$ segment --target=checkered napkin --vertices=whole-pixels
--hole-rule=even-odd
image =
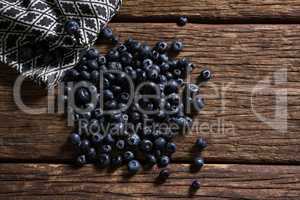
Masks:
[[[99,33],[116,13],[121,5],[122,0],[0,0],[0,61],[10,66],[15,69],[24,76],[33,80],[39,83],[43,83],[50,87],[56,84],[62,77],[64,72],[76,65],[83,49],[93,45],[96,40]],[[68,20],[74,20],[78,22],[80,26],[80,42],[76,42],[74,36],[68,34],[65,30],[65,25]]]

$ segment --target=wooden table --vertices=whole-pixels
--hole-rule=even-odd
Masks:
[[[201,89],[207,105],[203,112],[194,120],[201,124],[201,131],[194,130],[190,135],[178,141],[178,151],[171,166],[172,175],[166,183],[158,186],[154,182],[157,171],[145,171],[129,179],[124,176],[124,169],[111,172],[103,172],[90,165],[80,169],[73,168],[71,164],[74,155],[67,141],[70,131],[63,116],[59,114],[30,115],[20,110],[13,101],[13,85],[17,76],[14,71],[5,66],[0,67],[0,199],[150,199],[165,198],[181,199],[190,198],[188,189],[193,179],[198,178],[202,183],[202,188],[192,197],[199,199],[300,199],[300,43],[300,3],[295,0],[174,0],[162,1],[140,0],[126,0],[119,14],[110,25],[123,41],[128,35],[153,45],[155,41],[161,39],[170,41],[176,38],[182,39],[186,47],[180,57],[189,57],[197,66],[193,73],[193,78],[205,67],[209,67],[214,72],[214,80]],[[207,164],[200,173],[190,173],[189,167],[192,157],[190,147],[198,136],[203,136],[208,140],[209,146],[203,155]],[[46,91],[26,83],[23,88],[23,100],[29,107],[45,107],[47,103]],[[175,25],[175,21],[182,15],[188,15],[191,23],[182,28]],[[277,110],[279,115],[273,120],[265,120],[274,118]],[[287,130],[283,130],[286,122]],[[219,130],[215,127],[224,127]]]

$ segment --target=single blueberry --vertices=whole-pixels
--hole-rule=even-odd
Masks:
[[[123,161],[121,156],[116,156],[111,159],[111,163],[112,167],[117,167],[121,166]]]
[[[195,147],[200,151],[201,151],[207,147],[207,143],[203,138],[199,138],[196,140]]]
[[[181,16],[179,19],[177,24],[180,26],[185,26],[188,22],[188,18],[185,16]]]
[[[128,162],[134,159],[135,156],[134,156],[133,152],[129,151],[126,151],[123,155],[124,160]]]
[[[198,79],[200,80],[198,81],[207,81],[211,79],[212,77],[211,71],[207,69],[206,69],[202,71],[201,72]]]
[[[195,180],[194,180],[191,185],[191,189],[194,191],[198,191],[196,190],[200,189],[201,184],[200,183],[199,181]]]
[[[70,136],[70,140],[73,145],[79,146],[81,142],[81,140],[80,135],[76,133],[72,133]]]
[[[194,168],[199,170],[203,167],[204,163],[204,160],[200,157],[196,157],[194,160],[194,165],[192,166],[196,167]]]
[[[69,20],[69,22],[68,20],[65,26],[66,30],[68,33],[73,35],[74,34],[78,32],[80,27],[77,21],[73,20]]]
[[[167,180],[169,178],[170,174],[170,173],[169,169],[164,169],[160,171],[158,178],[159,181],[163,181],[163,182]]]
[[[151,151],[153,147],[153,143],[149,140],[144,139],[144,141],[143,139],[140,145],[141,150],[145,152],[150,152]]]
[[[183,47],[183,43],[180,41],[174,41],[171,45],[171,51],[178,53],[178,52],[182,51]]]
[[[172,143],[167,143],[166,149],[167,151],[167,153],[172,154],[176,152],[176,144],[171,142]]]
[[[159,166],[160,167],[167,167],[165,166],[169,165],[170,161],[170,158],[167,156],[164,155],[160,157],[162,158],[159,159],[159,164],[158,162]]]
[[[129,173],[133,174],[137,173],[140,169],[141,167],[140,163],[136,160],[131,160],[128,164],[128,169]]]
[[[80,155],[82,156],[78,156],[76,160],[76,164],[79,166],[82,166],[86,164],[87,163],[86,158],[86,156],[84,155]]]
[[[100,155],[99,153],[98,159],[98,163],[101,168],[103,168],[107,167],[110,163],[110,158],[108,154],[102,153]]]

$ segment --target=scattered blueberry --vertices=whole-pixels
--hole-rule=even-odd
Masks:
[[[201,186],[199,181],[198,180],[194,180],[191,185],[191,189],[194,191],[196,191],[201,188],[199,187]]]
[[[171,49],[173,52],[180,53],[178,52],[182,51],[183,47],[183,43],[179,41],[174,41],[171,45]]]
[[[69,20],[69,22],[68,20],[65,26],[67,32],[72,35],[77,33],[78,32],[80,27],[77,21],[73,20]]]
[[[73,145],[79,146],[81,142],[81,140],[80,135],[76,133],[72,133],[70,136],[70,140]]]
[[[164,167],[168,166],[170,162],[170,158],[169,157],[164,155],[165,156],[161,156],[160,160],[159,158],[159,164],[158,162],[159,166],[160,167]]]
[[[174,143],[167,143],[166,149],[167,153],[172,154],[176,152],[176,144]]]
[[[82,155],[78,157],[77,158],[76,162],[78,166],[82,166],[86,164],[87,163],[85,155]]]
[[[164,182],[168,179],[170,175],[170,171],[168,169],[164,169],[160,171],[158,178],[159,181]]]
[[[133,152],[129,151],[126,151],[123,155],[124,160],[128,162],[134,159],[134,157],[135,157]]]
[[[154,143],[155,143],[155,148],[160,150],[164,149],[166,144],[166,140],[162,137],[160,137],[156,139]]]
[[[207,146],[207,142],[202,138],[198,138],[196,141],[195,146],[199,151],[203,151]]]
[[[211,71],[207,69],[206,69],[202,71],[201,72],[199,76],[199,81],[207,81],[211,79],[212,77]]]
[[[198,157],[197,156],[194,160],[194,164],[193,167],[196,167],[194,168],[199,170],[203,167],[204,163],[204,160],[202,158]]]
[[[185,16],[181,16],[178,21],[178,25],[181,26],[185,26],[188,22],[188,18]]]
[[[137,173],[140,169],[141,167],[140,163],[136,160],[131,160],[128,164],[128,169],[129,173],[133,174]]]

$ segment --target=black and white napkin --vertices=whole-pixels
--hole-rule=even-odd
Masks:
[[[79,59],[82,50],[93,45],[101,31],[115,14],[121,6],[122,0],[0,0],[0,61],[10,66],[26,77],[31,79],[39,83],[43,83],[50,87],[56,84],[62,77],[65,71],[75,66]],[[76,42],[74,36],[68,34],[65,29],[65,25],[68,20],[76,20],[80,26],[81,43]]]

